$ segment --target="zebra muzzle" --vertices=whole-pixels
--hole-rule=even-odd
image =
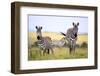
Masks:
[[[37,36],[37,39],[40,40],[40,36]]]

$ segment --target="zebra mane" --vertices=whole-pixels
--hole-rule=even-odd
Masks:
[[[63,35],[65,36],[67,35],[62,32],[59,32]]]

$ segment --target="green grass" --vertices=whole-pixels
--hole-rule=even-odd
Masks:
[[[50,53],[51,54],[47,54],[43,55],[43,51],[41,50],[37,47],[34,47],[30,49],[29,48],[28,55],[29,60],[47,60],[60,59],[70,59],[83,58],[87,58],[88,54],[87,48],[76,48],[75,55],[74,53],[72,54],[69,53],[69,49],[65,47],[57,48],[57,47],[52,50],[54,50],[54,54],[53,55],[50,50]]]
[[[58,48],[58,47],[53,48],[54,52],[54,56],[52,53],[44,55],[39,53],[41,52],[42,54],[43,51],[37,47],[31,47],[33,48],[29,48],[28,53],[28,60],[47,60],[62,59],[72,59],[83,58],[87,58],[88,56],[88,48],[76,48],[75,54],[70,55],[69,53],[69,49],[66,47],[62,47]],[[49,32],[45,32],[44,34],[43,32],[43,37],[47,36],[51,37],[52,40],[61,40],[59,39],[63,38],[63,36],[57,33]],[[29,46],[33,44],[36,40],[36,33],[32,32],[34,33],[30,32],[29,35]],[[81,44],[83,42],[87,42],[88,40],[88,39],[87,35],[79,35],[78,37],[77,44]]]

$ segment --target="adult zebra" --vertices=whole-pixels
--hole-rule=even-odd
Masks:
[[[70,54],[73,52],[75,53],[75,48],[78,34],[78,30],[79,22],[77,23],[73,23],[75,22],[72,23],[73,27],[68,29],[67,32],[68,33],[63,33],[61,32],[62,35],[64,35],[66,40],[68,41]]]
[[[51,38],[47,36],[48,37],[42,37],[42,33],[41,29],[42,31],[42,26],[36,26],[37,32],[36,30],[37,36],[38,43],[37,43],[39,47],[43,50],[43,55],[47,53],[49,54],[50,53],[50,49],[51,51],[54,55],[52,47],[52,42]]]

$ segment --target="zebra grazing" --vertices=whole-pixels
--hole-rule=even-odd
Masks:
[[[36,26],[37,32],[36,30],[37,35],[38,45],[43,51],[43,56],[46,52],[47,53],[49,54],[51,49],[51,51],[53,55],[53,51],[51,43],[52,45],[52,41],[50,37],[42,37],[42,31],[41,33],[42,27],[43,26]]]
[[[61,32],[62,35],[64,35],[66,40],[68,41],[70,54],[73,52],[75,53],[75,48],[77,39],[78,31],[79,21],[78,23],[74,23],[73,21],[72,26],[73,24],[73,28],[70,28],[68,29],[66,34],[65,34]]]

